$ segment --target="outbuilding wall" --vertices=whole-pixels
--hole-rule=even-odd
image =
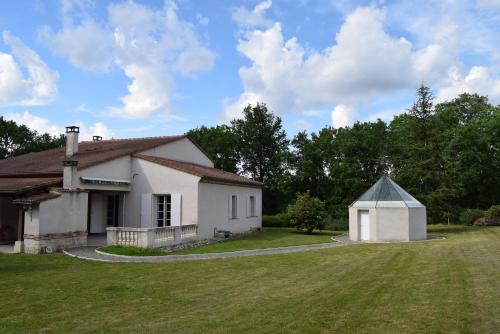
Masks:
[[[393,207],[388,208],[380,207],[375,208],[376,214],[376,219],[377,223],[375,237],[373,241],[387,242],[394,241],[409,241],[409,217],[408,208],[404,207],[401,208]]]
[[[404,204],[389,203],[385,203],[384,206],[353,206],[349,208],[349,236],[352,241],[360,241],[360,225],[358,212],[361,210],[368,210],[370,217],[370,242],[394,242],[401,241],[424,240],[427,238],[426,208],[422,206],[415,207],[409,206],[401,206]]]
[[[426,207],[409,207],[410,227],[410,240],[423,240],[427,239],[427,228],[426,211]]]
[[[249,231],[253,228],[262,228],[262,192],[260,188],[256,188],[240,186],[225,185],[206,183],[201,182],[198,186],[199,199],[198,216],[198,231],[199,237],[203,239],[214,237],[214,229],[231,231],[233,233],[241,233]],[[237,195],[237,206],[238,218],[232,219],[230,215],[230,196]],[[256,216],[250,217],[248,203],[250,196],[255,196],[256,200]]]

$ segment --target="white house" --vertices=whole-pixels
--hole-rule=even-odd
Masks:
[[[108,244],[134,245],[141,247],[159,247],[192,240],[212,238],[220,230],[241,233],[261,227],[262,183],[214,168],[212,160],[187,136],[177,136],[112,140],[102,140],[96,135],[92,141],[78,143],[79,127],[66,127],[67,143],[66,147],[18,156],[0,161],[0,242],[15,242],[15,250],[30,253],[36,253],[87,244],[87,235],[107,233]]]
[[[383,176],[377,182],[349,207],[349,234],[351,240],[381,242],[423,240],[427,238],[427,231],[426,210],[425,206],[403,189],[387,176]]]

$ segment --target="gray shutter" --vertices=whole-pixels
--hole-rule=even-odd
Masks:
[[[175,194],[171,194],[171,226],[181,226],[182,206],[182,199],[181,194],[177,193],[173,193]]]
[[[148,228],[152,227],[152,194],[150,193],[144,193],[146,194],[142,194],[141,201],[141,227],[144,228]]]

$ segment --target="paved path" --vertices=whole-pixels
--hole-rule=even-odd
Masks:
[[[107,262],[147,262],[151,263],[162,262],[171,262],[193,260],[199,260],[220,259],[247,256],[274,254],[280,254],[312,250],[327,249],[353,243],[349,240],[347,235],[344,235],[335,237],[334,242],[315,244],[294,246],[271,248],[264,249],[246,250],[218,253],[211,253],[180,255],[152,256],[133,256],[111,255],[96,252],[96,246],[90,246],[77,248],[64,251],[64,254],[82,259]]]

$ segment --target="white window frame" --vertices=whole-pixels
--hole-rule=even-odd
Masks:
[[[231,195],[231,199],[230,203],[231,205],[230,209],[231,215],[230,219],[238,219],[238,196],[236,195]]]
[[[155,227],[167,227],[172,226],[172,194],[154,194],[155,202]],[[159,211],[161,203],[163,206],[163,211]],[[162,214],[163,218],[159,218],[161,212]],[[163,201],[163,203],[159,202],[161,198]],[[161,221],[161,226],[160,224]]]

